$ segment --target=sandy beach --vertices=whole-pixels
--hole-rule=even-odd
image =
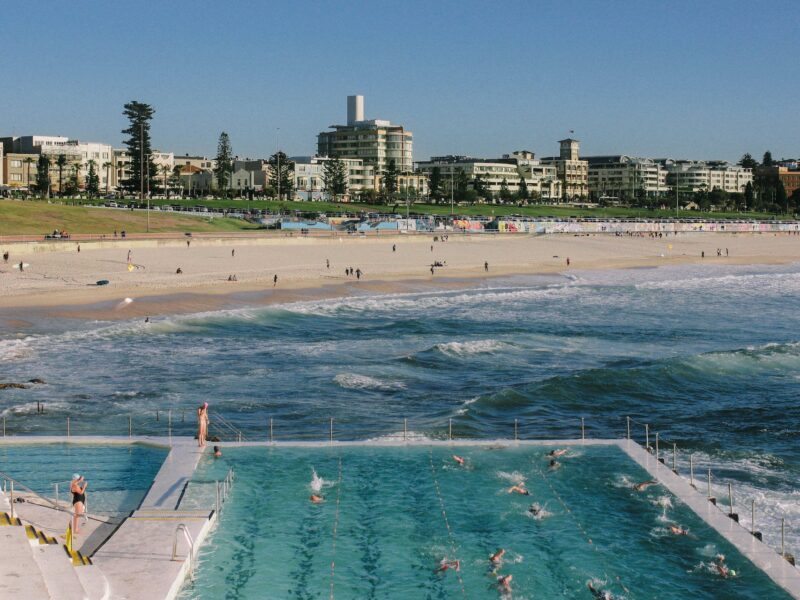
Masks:
[[[693,263],[714,264],[774,264],[800,261],[800,235],[693,233],[661,238],[602,235],[494,236],[450,235],[447,241],[434,241],[434,235],[364,237],[254,238],[232,240],[227,238],[175,239],[82,242],[80,253],[76,243],[42,244],[8,244],[0,250],[11,254],[7,263],[0,263],[0,307],[8,318],[10,309],[42,308],[52,315],[93,318],[129,318],[143,315],[194,312],[241,305],[283,302],[314,297],[351,295],[355,293],[400,291],[423,286],[447,287],[468,285],[472,278],[557,273],[573,270],[648,267]],[[344,272],[350,267],[362,270],[361,280]],[[431,272],[431,265],[436,262],[446,265]],[[109,280],[108,285],[96,286],[98,280]],[[22,272],[14,265],[27,264]]]

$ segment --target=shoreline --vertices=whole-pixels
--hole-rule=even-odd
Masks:
[[[0,322],[20,326],[29,319],[48,317],[87,320],[118,320],[170,314],[182,314],[360,295],[463,289],[484,281],[516,276],[563,275],[569,271],[650,268],[693,264],[722,265],[779,265],[800,261],[800,236],[770,234],[695,234],[665,238],[573,235],[521,236],[483,238],[455,237],[446,242],[433,242],[433,236],[389,236],[377,238],[286,238],[261,240],[197,239],[189,247],[184,240],[104,243],[100,248],[85,247],[82,252],[48,250],[23,256],[32,263],[22,274],[13,268],[13,258],[0,266]],[[344,275],[345,265],[363,269],[363,279]],[[98,287],[90,282],[104,277],[111,270],[112,284]],[[130,249],[137,268],[129,271],[124,257]],[[431,261],[439,261],[449,265],[430,272]],[[225,274],[235,270],[238,281],[230,282]],[[177,264],[185,274],[177,276],[172,268]]]

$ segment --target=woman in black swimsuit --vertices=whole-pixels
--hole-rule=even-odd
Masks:
[[[73,535],[77,535],[79,531],[78,525],[79,517],[85,513],[86,491],[87,483],[82,475],[74,474],[71,482],[70,489],[72,494],[73,514],[73,520],[72,527]]]

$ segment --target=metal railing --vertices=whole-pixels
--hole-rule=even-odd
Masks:
[[[216,511],[218,515],[229,496],[232,488],[234,477],[234,472],[232,468],[228,470],[228,471],[225,477],[222,481],[216,481]]]
[[[178,533],[182,531],[188,546],[188,553],[187,557],[189,574],[190,579],[194,579],[193,569],[194,551],[194,541],[186,525],[182,523],[176,527],[173,540],[173,545],[171,559],[172,561],[176,560],[177,556]]]

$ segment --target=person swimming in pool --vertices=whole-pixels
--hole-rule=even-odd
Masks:
[[[319,504],[324,502],[324,498],[321,496],[316,494],[312,494],[309,498],[310,502],[314,504]]]
[[[497,580],[497,584],[500,591],[509,593],[512,592],[511,583],[514,577],[510,574],[503,576],[498,576]]]
[[[735,576],[736,573],[725,565],[725,556],[721,554],[718,554],[715,559],[713,565],[716,571],[721,577],[726,578],[730,577]]]
[[[568,451],[568,449],[557,449],[550,451],[547,456],[555,458],[558,457],[565,455]]]
[[[524,483],[521,482],[510,487],[507,491],[509,494],[514,493],[518,493],[526,496],[530,495],[529,491],[524,487]]]
[[[595,588],[592,582],[588,582],[587,587],[591,593],[593,597],[597,600],[613,600],[612,594],[606,590],[600,589]]]
[[[560,463],[554,459],[551,459],[549,463],[549,469],[551,470],[555,470],[561,467]]]
[[[451,568],[458,572],[460,571],[460,560],[448,560],[447,558],[443,558],[440,562],[439,566],[435,572],[444,572]]]
[[[489,559],[493,566],[497,566],[502,563],[502,559],[505,553],[505,549],[501,548],[489,557]]]
[[[464,458],[454,454],[455,455],[452,455],[453,460],[460,466],[465,466],[465,460]]]
[[[688,535],[689,533],[688,529],[684,529],[679,525],[670,525],[669,529],[672,534],[677,535]]]
[[[638,492],[644,491],[650,486],[658,484],[658,480],[649,480],[633,485],[633,489]]]

